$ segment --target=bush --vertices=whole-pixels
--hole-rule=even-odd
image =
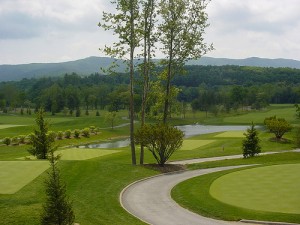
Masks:
[[[89,115],[89,111],[87,109],[85,112],[85,115]]]
[[[80,117],[81,113],[80,109],[78,108],[76,111],[76,112],[75,116],[78,117]]]
[[[24,135],[20,135],[18,136],[19,142],[19,144],[25,144],[26,136]]]
[[[283,118],[276,118],[276,116],[268,118],[267,117],[264,121],[265,124],[269,131],[274,134],[277,140],[280,140],[285,133],[291,131],[292,127],[290,123],[288,122]]]
[[[175,151],[179,149],[182,145],[184,135],[182,131],[175,127],[164,124],[157,124],[155,125],[145,125],[138,130],[135,135],[135,142],[144,146],[148,148],[153,155],[157,162],[160,166],[164,166],[165,163]]]
[[[95,126],[90,126],[90,131],[91,133],[95,133]]]
[[[64,135],[64,134],[62,131],[58,131],[57,134],[57,139],[62,140],[62,139]]]
[[[32,144],[32,141],[34,137],[34,133],[31,133],[26,136],[27,142],[28,144]]]
[[[19,145],[19,140],[17,136],[16,136],[12,138],[11,139],[11,144],[15,145]]]
[[[75,138],[79,138],[80,134],[80,130],[79,129],[75,129],[74,132],[74,136]]]
[[[54,142],[57,136],[56,132],[52,131],[48,131],[47,133],[48,137],[51,142]]]
[[[71,130],[66,130],[64,134],[64,137],[68,139],[71,138],[71,134],[72,134]]]
[[[9,137],[5,137],[2,142],[3,142],[3,144],[7,145],[7,146],[11,144],[11,139]]]
[[[96,116],[100,116],[100,114],[98,110],[96,113]]]
[[[90,135],[90,129],[89,128],[85,128],[80,132],[82,132],[82,136],[87,137],[87,139]]]

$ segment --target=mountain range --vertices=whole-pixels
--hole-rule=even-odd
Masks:
[[[9,65],[0,65],[0,81],[13,81],[20,80],[24,78],[28,78],[48,76],[59,76],[68,73],[72,73],[74,72],[80,75],[89,75],[95,73],[101,73],[101,68],[108,68],[114,60],[114,59],[106,57],[96,57],[94,56],[86,58],[73,61],[57,63],[33,63],[29,64]],[[300,69],[300,61],[289,59],[271,59],[254,57],[243,59],[214,58],[211,57],[203,57],[198,60],[191,60],[187,62],[187,65],[209,65],[214,66],[231,65],[244,66],[267,67],[286,67]],[[121,66],[118,68],[119,72],[123,72],[125,68],[124,64],[120,60],[116,62]]]

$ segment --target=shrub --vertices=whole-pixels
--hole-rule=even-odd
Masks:
[[[87,137],[87,139],[90,135],[90,129],[89,128],[85,128],[80,132],[82,132],[82,136]]]
[[[9,137],[5,137],[3,140],[3,144],[7,145],[7,146],[11,144],[11,139]]]
[[[28,144],[32,144],[32,141],[34,137],[34,133],[31,133],[26,136],[27,142]]]
[[[266,126],[272,134],[273,132],[277,140],[280,140],[285,133],[291,131],[292,127],[290,123],[288,122],[283,118],[276,118],[276,116],[268,118],[266,118],[264,122]]]
[[[100,116],[100,114],[98,110],[96,113],[96,116]]]
[[[64,137],[68,139],[70,138],[72,133],[71,130],[66,130],[64,134]]]
[[[85,112],[85,115],[89,115],[89,111],[87,109]]]
[[[76,114],[75,115],[76,117],[80,117],[81,113],[81,112],[79,108],[76,109]]]
[[[58,131],[57,134],[57,139],[62,140],[62,139],[64,135],[64,134],[62,131]]]
[[[175,127],[164,124],[157,124],[155,125],[145,125],[138,130],[135,135],[135,142],[144,146],[148,148],[153,155],[157,162],[160,166],[164,166],[165,163],[175,151],[179,149],[182,145],[184,135],[182,131]]]
[[[47,133],[48,137],[51,142],[54,142],[57,136],[56,132],[52,131],[48,131]]]
[[[75,138],[79,138],[80,134],[80,130],[79,129],[75,129],[74,132],[74,136]]]
[[[91,133],[95,133],[95,126],[90,126],[90,131]]]
[[[11,139],[11,144],[16,145],[20,144],[19,143],[19,140],[17,136],[16,136],[12,138]]]
[[[26,139],[26,136],[24,135],[20,135],[18,136],[19,142],[19,144],[24,144]]]

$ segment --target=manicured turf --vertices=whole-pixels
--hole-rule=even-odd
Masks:
[[[112,150],[94,149],[87,149],[73,148],[69,148],[71,149],[61,150],[57,151],[56,154],[60,154],[61,156],[60,160],[85,160],[94,158],[111,154],[116,153],[121,151],[116,150]]]
[[[244,170],[228,174],[219,178],[213,182],[210,188],[210,194],[216,199],[225,203],[239,207],[257,210],[275,212],[300,214],[300,173],[296,173],[300,170],[300,164],[288,164],[284,165],[277,165]]]
[[[215,135],[215,137],[230,138],[241,138],[246,137],[242,134],[244,134],[244,131],[228,131]]]
[[[185,140],[184,139],[183,144],[180,150],[192,150],[203,146],[214,142],[216,140]]]
[[[47,161],[0,161],[0,194],[11,194],[15,193],[42,173],[49,167],[49,162]]]
[[[0,129],[4,129],[13,127],[26,126],[24,125],[19,125],[5,124],[0,124]]]

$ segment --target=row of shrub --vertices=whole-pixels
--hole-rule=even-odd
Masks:
[[[94,126],[90,126],[89,128],[80,129],[76,129],[73,131],[69,130],[63,131],[53,132],[55,131],[49,131],[47,134],[48,136],[52,141],[57,140],[67,139],[85,137],[85,138],[89,138],[91,134],[95,135],[99,133],[100,129],[99,128]],[[8,146],[9,145],[10,145],[30,144],[34,133],[32,133],[28,135],[21,135],[10,138],[11,137],[5,137],[2,141],[2,143]]]

